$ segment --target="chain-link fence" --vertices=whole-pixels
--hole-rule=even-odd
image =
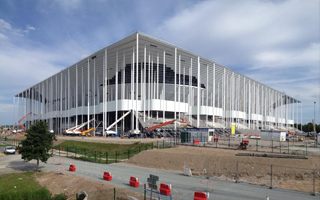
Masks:
[[[280,188],[301,191],[309,193],[314,195],[320,192],[320,168],[311,169],[313,168],[304,168],[292,166],[286,166],[274,164],[264,164],[257,162],[242,162],[238,160],[222,162],[211,160],[206,161],[204,166],[205,170],[196,169],[201,172],[198,174],[207,177],[218,177],[222,179],[237,182],[243,182],[265,186],[271,189],[274,188]]]
[[[58,156],[62,156],[91,162],[110,164],[111,163],[115,163],[130,159],[134,155],[146,150],[154,149],[155,148],[157,149],[170,148],[176,145],[175,144],[174,140],[167,139],[169,140],[163,140],[150,143],[144,143],[137,146],[133,148],[127,150],[115,151],[92,151],[84,148],[80,148],[75,146],[59,146],[59,145],[55,147],[51,150],[51,153]]]
[[[315,140],[297,141],[291,140],[293,141],[276,141],[270,140],[270,141],[258,139],[246,139],[249,143],[246,148],[247,150],[259,152],[288,154],[297,155],[320,155],[320,146]],[[208,147],[217,148],[232,149],[236,149],[234,150],[240,149],[240,143],[244,140],[239,137],[226,136],[222,136],[212,141],[206,141],[208,137],[200,139],[200,143],[195,143],[193,138],[191,137],[189,141],[182,143],[178,140],[177,141],[178,144],[183,145],[201,146]]]

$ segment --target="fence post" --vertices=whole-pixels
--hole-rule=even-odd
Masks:
[[[307,143],[306,141],[305,146],[306,148],[305,153],[306,157],[308,155],[307,150]]]
[[[106,164],[108,164],[108,152],[105,153],[106,159]]]
[[[74,156],[76,159],[77,155],[76,157],[77,153],[77,148],[74,148],[75,152],[75,156]]]
[[[269,189],[272,189],[273,187],[273,166],[271,163],[270,168],[270,185]]]
[[[313,173],[313,194],[311,195],[316,196],[316,192],[315,183],[316,178],[315,180],[316,172],[316,171],[314,168]]]
[[[67,158],[68,156],[68,146],[66,146]]]
[[[280,154],[281,152],[281,140],[280,142]]]
[[[144,200],[146,200],[146,184],[144,184]]]
[[[240,162],[236,161],[236,183],[240,182],[239,181],[239,163]]]
[[[128,149],[127,154],[129,160],[130,157],[130,149]]]
[[[116,150],[115,155],[115,162],[117,163],[118,156],[118,152]]]
[[[116,188],[114,188],[114,200],[116,200]]]

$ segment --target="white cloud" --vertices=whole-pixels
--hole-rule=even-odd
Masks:
[[[6,21],[2,19],[0,19],[0,31],[12,30],[10,29],[12,29],[11,24]]]
[[[53,3],[61,8],[66,11],[75,10],[73,9],[78,9],[81,5],[83,1],[81,0],[53,0]]]
[[[14,113],[14,107],[11,103],[14,95],[26,88],[31,86],[41,81],[59,71],[79,59],[79,55],[87,54],[87,51],[83,49],[75,42],[71,41],[67,41],[63,44],[56,47],[49,48],[40,44],[36,45],[26,37],[20,37],[11,33],[26,33],[37,29],[28,24],[24,30],[14,27],[5,21],[0,19],[0,42],[1,46],[0,51],[0,78],[1,82],[0,87],[1,94],[0,101],[0,123],[11,123],[15,121],[15,116],[11,113]],[[1,34],[5,40],[1,40]]]
[[[34,31],[37,29],[33,26],[29,25],[27,25],[25,29],[22,31],[25,33],[29,33],[30,31]]]
[[[260,67],[277,68],[281,67],[282,68],[289,68],[293,66],[302,66],[305,68],[309,68],[318,69],[315,67],[319,67],[320,59],[320,43],[312,43],[307,46],[308,47],[303,48],[303,47],[299,49],[279,50],[276,49],[268,51],[262,51],[258,53],[254,56],[255,63],[254,65],[259,68]]]
[[[3,40],[3,41],[8,39],[10,37],[12,38],[18,36],[23,36],[31,31],[35,31],[36,29],[34,26],[28,25],[23,29],[15,27],[12,26],[9,22],[5,20],[0,18],[0,41]]]
[[[320,19],[319,0],[310,0],[306,1],[292,0],[276,1],[254,0],[233,1],[229,0],[223,1],[202,1],[176,14],[162,23],[152,34],[160,36],[162,38],[198,54],[217,61],[217,62],[235,69],[240,72],[277,89],[283,91],[304,101],[307,108],[304,114],[308,116],[310,121],[310,102],[320,98]]]

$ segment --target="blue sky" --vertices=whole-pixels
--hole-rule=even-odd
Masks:
[[[259,0],[245,0],[241,1],[231,0],[196,1],[148,0],[143,1],[105,0],[0,0],[0,124],[12,123],[18,117],[13,114],[14,108],[12,104],[14,94],[55,73],[97,50],[110,44],[136,31],[140,31],[149,34],[216,61],[231,68],[299,99],[303,101],[303,122],[311,121],[313,117],[313,102],[317,101],[316,118],[320,123],[320,0],[281,0],[277,1]]]

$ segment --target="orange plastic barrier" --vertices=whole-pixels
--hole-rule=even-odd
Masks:
[[[160,186],[160,194],[167,196],[170,196],[171,194],[171,188],[172,190],[171,184],[169,184],[161,183]]]
[[[205,192],[195,192],[194,195],[194,200],[208,200],[209,198],[209,194]]]
[[[76,166],[74,164],[70,164],[69,169],[69,171],[74,172],[76,171]]]
[[[135,177],[131,176],[129,181],[129,185],[132,187],[139,187],[140,183],[139,184],[139,179]]]
[[[103,179],[107,181],[111,181],[112,180],[112,176],[110,172],[104,172],[103,177]]]
[[[200,144],[200,139],[194,139],[193,142],[193,144],[197,145]]]

